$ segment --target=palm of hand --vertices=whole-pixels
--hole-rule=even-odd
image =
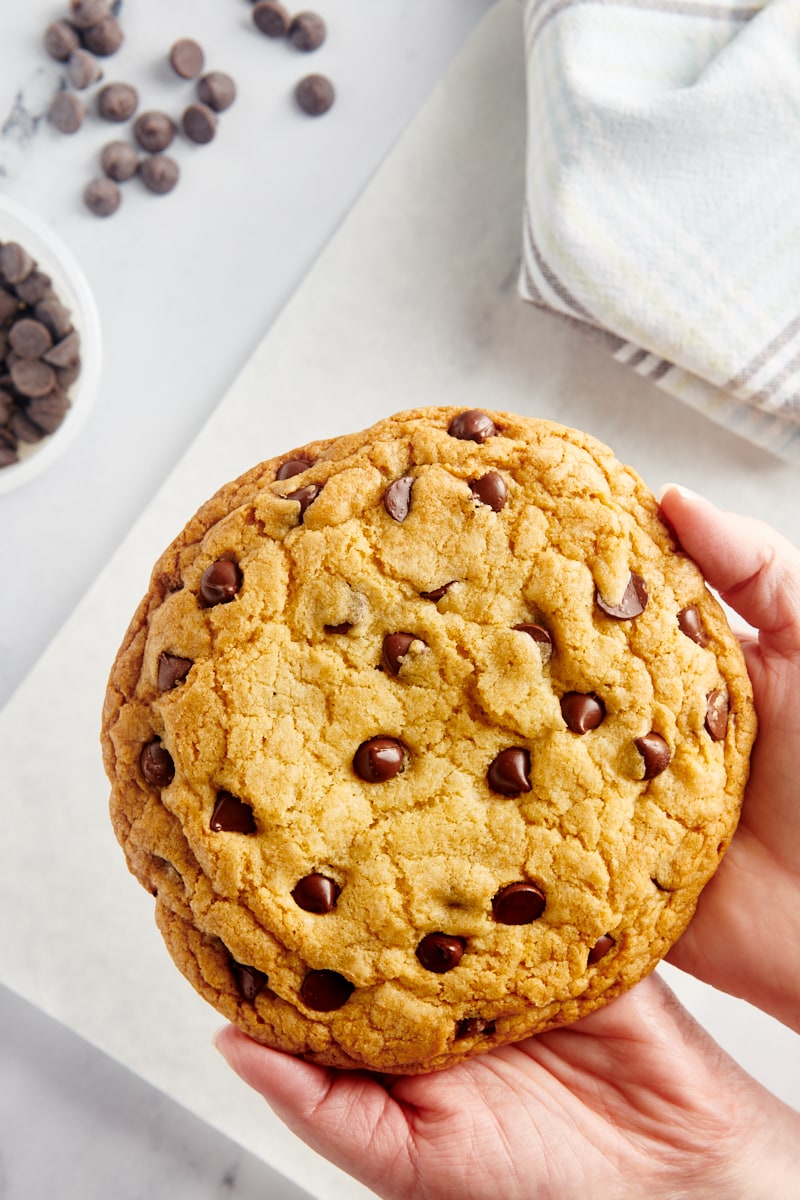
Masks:
[[[220,1047],[237,1070],[268,1099],[281,1117],[315,1148],[389,1200],[499,1200],[585,1200],[586,1195],[637,1199],[669,1194],[672,1179],[686,1180],[687,1158],[700,1176],[712,1178],[737,1156],[736,1102],[743,1075],[704,1035],[657,977],[651,977],[629,994],[572,1026],[479,1056],[448,1071],[423,1076],[391,1078],[382,1082],[368,1074],[328,1070],[256,1047],[234,1029],[225,1030]]]

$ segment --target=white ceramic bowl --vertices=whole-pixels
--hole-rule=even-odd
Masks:
[[[45,471],[69,446],[85,419],[96,397],[101,371],[101,329],[98,311],[86,278],[74,257],[55,232],[42,220],[0,193],[0,242],[16,241],[34,258],[38,266],[51,277],[55,294],[70,311],[74,328],[79,332],[81,343],[81,373],[68,391],[71,407],[54,433],[33,444],[20,444],[19,461],[0,469],[0,495],[17,488]]]

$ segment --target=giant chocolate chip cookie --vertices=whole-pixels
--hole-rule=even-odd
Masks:
[[[683,931],[736,826],[756,722],[741,652],[720,607],[658,517],[656,503],[637,476],[590,437],[548,422],[506,414],[433,408],[399,414],[363,433],[314,444],[256,467],[206,503],[161,558],[113,667],[104,712],[103,742],[113,823],[132,871],[156,898],[156,919],[176,963],[202,996],[256,1039],[323,1063],[405,1073],[423,1072],[579,1018],[646,976]]]

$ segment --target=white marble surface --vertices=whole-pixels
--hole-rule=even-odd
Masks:
[[[491,0],[384,0],[367,6],[332,0],[316,6],[329,23],[329,42],[311,57],[267,41],[252,29],[248,0],[122,0],[125,46],[105,64],[106,78],[136,83],[144,104],[178,115],[193,90],[163,68],[167,49],[178,36],[194,36],[205,48],[209,66],[227,70],[238,80],[239,100],[221,121],[217,140],[205,147],[177,144],[183,180],[172,196],[152,198],[134,183],[125,187],[123,208],[106,223],[87,214],[79,196],[95,172],[98,149],[120,131],[91,116],[73,138],[58,134],[40,117],[62,75],[41,49],[42,30],[66,11],[66,0],[0,3],[0,190],[52,224],[82,265],[101,309],[106,364],[98,403],[73,448],[46,476],[0,499],[0,556],[17,582],[0,590],[0,711],[210,413],[397,138],[419,108]],[[297,1200],[305,1194],[271,1168],[23,1000],[0,987],[0,1198],[26,1200],[55,1193],[68,1200],[252,1197]],[[338,88],[337,106],[316,123],[296,113],[290,97],[294,81],[311,69],[328,73]]]
[[[208,1013],[174,973],[149,925],[150,899],[122,875],[102,815],[106,797],[95,748],[97,715],[107,657],[155,552],[208,491],[259,456],[370,421],[394,409],[421,402],[492,404],[565,420],[604,438],[655,487],[670,475],[742,510],[767,518],[797,540],[797,472],[720,430],[610,360],[602,349],[555,319],[520,304],[515,295],[524,123],[516,13],[508,2],[491,14],[487,36],[471,48],[385,164],[207,422],[191,411],[192,426],[203,430],[155,497],[138,495],[127,507],[126,529],[144,509],[119,551],[105,528],[117,489],[94,490],[81,529],[98,527],[97,569],[109,563],[0,717],[0,753],[5,765],[5,833],[0,849],[0,911],[9,911],[23,893],[36,920],[1,932],[5,981],[196,1111],[203,1107],[215,1124],[266,1157],[262,1111],[225,1092],[230,1111],[213,1110],[214,1092],[229,1085],[207,1050]],[[197,1176],[192,1195],[284,1196],[265,1165],[199,1124],[156,1091],[13,997],[0,995],[7,1060],[15,1064],[0,1086],[12,1114],[0,1128],[0,1150],[5,1158],[8,1197],[48,1194],[76,1160],[84,1172],[81,1196],[167,1197]],[[800,1100],[798,1040],[751,1010],[669,971],[670,981],[714,1036],[756,1076],[796,1105]],[[147,360],[179,376],[159,327],[176,309],[160,307],[149,328],[156,340]],[[140,486],[142,442],[137,456],[103,461],[100,472]],[[16,1113],[47,1110],[53,1167],[30,1147],[42,1127]],[[136,1165],[129,1185],[112,1176],[115,1138],[125,1142]],[[52,540],[61,565],[74,563],[75,540],[59,546],[70,521],[58,518]],[[28,866],[43,871],[58,902],[27,884]],[[91,448],[72,483],[93,491]],[[70,1103],[69,1088],[82,1089],[100,1098],[94,1106]],[[117,367],[118,386],[143,366],[127,357]],[[161,451],[157,409],[150,408],[149,443]],[[50,807],[46,832],[31,829],[29,814]],[[19,540],[14,561],[34,561],[29,543]],[[60,682],[80,671],[84,684],[68,694]],[[77,833],[68,805],[80,804],[83,823]],[[14,620],[25,605],[4,593]],[[124,258],[136,279],[136,256],[129,245]],[[50,528],[45,504],[36,533]],[[47,503],[58,505],[66,498],[49,490]],[[362,1194],[337,1184],[337,1197]],[[80,850],[64,860],[67,838]],[[98,918],[96,896],[109,897]],[[3,546],[10,530],[2,511]],[[149,1119],[152,1105],[165,1122]],[[328,1200],[335,1192],[309,1189]],[[39,728],[48,730],[45,754]]]

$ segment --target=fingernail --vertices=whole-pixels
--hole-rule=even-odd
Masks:
[[[691,500],[698,500],[703,498],[698,493],[682,485],[672,482],[668,482],[660,487],[657,497],[659,503],[662,501],[667,492],[673,490],[678,492],[684,499]]]

